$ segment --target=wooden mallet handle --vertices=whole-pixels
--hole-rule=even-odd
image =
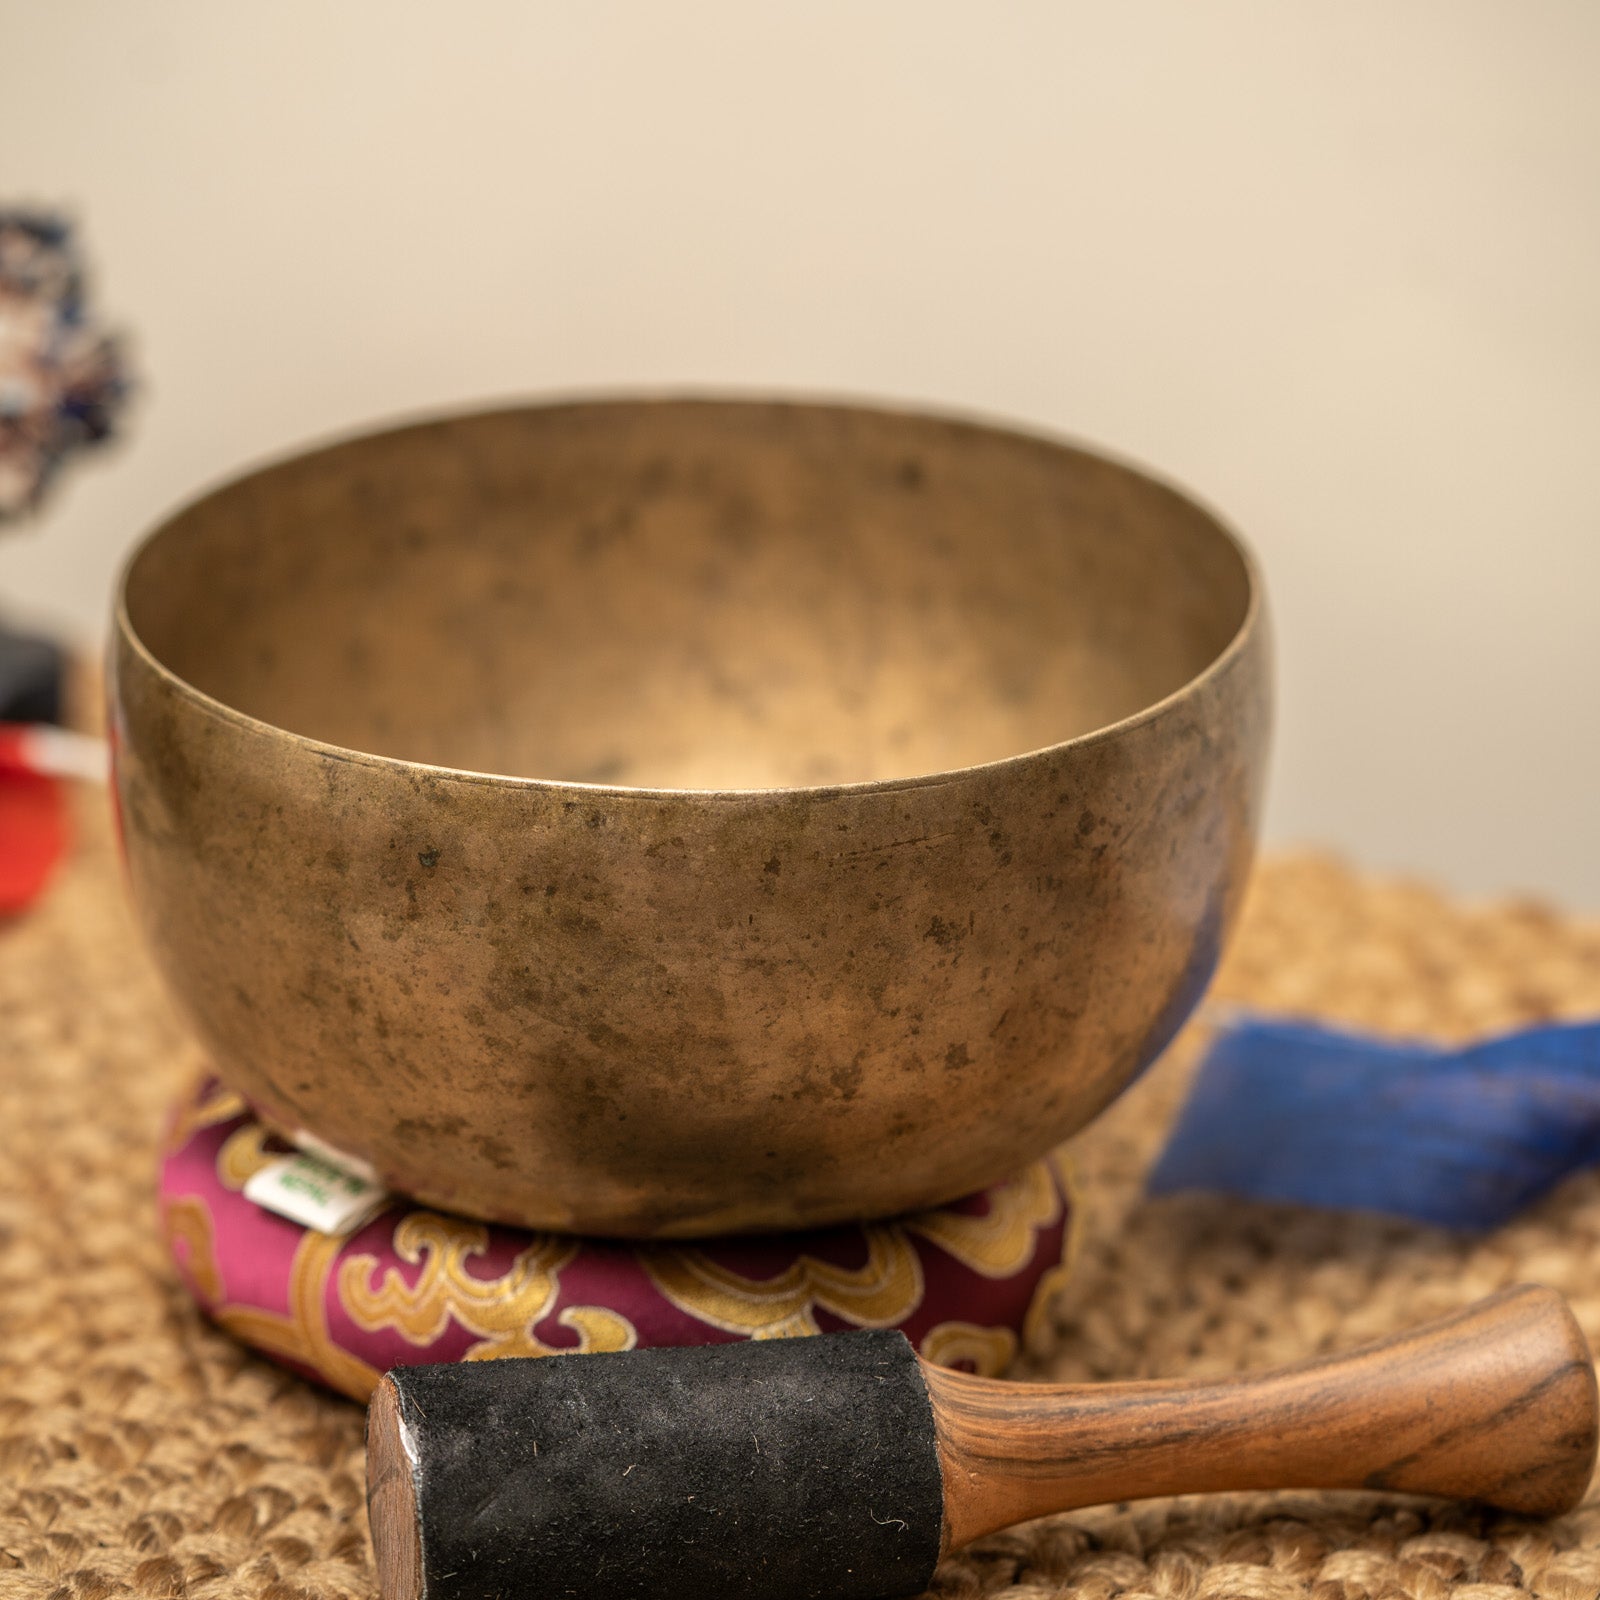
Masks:
[[[1548,1516],[1570,1509],[1582,1498],[1594,1467],[1597,1431],[1597,1384],[1588,1346],[1563,1298],[1551,1290],[1526,1286],[1504,1291],[1448,1318],[1348,1354],[1260,1374],[1207,1382],[1171,1381],[1076,1386],[1011,1384],[924,1366],[944,1470],[945,1550],[1019,1521],[1081,1506],[1177,1493],[1291,1488],[1388,1490],[1480,1500],[1512,1511]]]
[[[1522,1513],[1557,1514],[1580,1500],[1593,1470],[1599,1409],[1589,1350],[1563,1300],[1546,1289],[1511,1290],[1439,1323],[1342,1357],[1221,1381],[1049,1386],[983,1380],[927,1365],[898,1332],[873,1332],[684,1349],[397,1368],[382,1380],[368,1412],[369,1512],[384,1600],[639,1600],[875,1600],[923,1591],[942,1552],[1019,1521],[1088,1504],[1195,1491],[1288,1488],[1368,1488],[1476,1498]]]

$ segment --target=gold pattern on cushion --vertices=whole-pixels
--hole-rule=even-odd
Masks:
[[[248,1109],[243,1098],[220,1083],[210,1081],[205,1094],[191,1094],[179,1100],[178,1109],[169,1126],[164,1143],[164,1154],[171,1155],[183,1149],[197,1132],[239,1115]]]
[[[486,1252],[490,1238],[486,1226],[421,1210],[405,1216],[394,1229],[393,1247],[403,1262],[423,1268],[413,1285],[395,1267],[386,1267],[376,1288],[371,1281],[380,1263],[373,1255],[352,1256],[340,1267],[338,1287],[340,1302],[353,1322],[366,1332],[394,1329],[411,1343],[423,1348],[439,1340],[452,1320],[481,1339],[464,1354],[466,1359],[559,1354],[574,1348],[583,1353],[629,1349],[636,1343],[636,1330],[622,1315],[599,1307],[568,1307],[556,1320],[579,1335],[577,1347],[546,1346],[531,1331],[557,1301],[560,1271],[577,1255],[577,1243],[550,1235],[536,1235],[501,1277],[484,1279],[467,1271],[466,1258]]]
[[[1022,1326],[1022,1343],[1031,1345],[1047,1336],[1049,1314],[1055,1298],[1075,1271],[1088,1212],[1071,1163],[1058,1151],[1048,1158],[1059,1180],[1068,1210],[1059,1262],[1043,1275],[1035,1287]]]
[[[981,1326],[957,1320],[938,1323],[926,1333],[921,1341],[920,1354],[928,1361],[939,1366],[953,1366],[965,1360],[981,1376],[998,1377],[1006,1370],[1016,1353],[1017,1338],[1009,1328]]]
[[[246,1182],[259,1170],[279,1157],[263,1148],[272,1135],[261,1123],[252,1120],[243,1124],[226,1139],[218,1153],[215,1168],[217,1177],[224,1187],[235,1192],[242,1190]]]
[[[862,1327],[890,1327],[908,1318],[922,1301],[924,1282],[920,1261],[901,1225],[868,1225],[862,1230],[869,1254],[860,1268],[846,1268],[803,1254],[779,1275],[755,1280],[717,1263],[702,1250],[663,1247],[639,1252],[638,1260],[661,1294],[686,1314],[725,1331],[762,1339],[820,1333],[814,1314],[818,1307]]]
[[[1011,1277],[1024,1270],[1034,1256],[1038,1232],[1055,1224],[1061,1215],[1062,1203],[1048,1161],[1043,1159],[991,1192],[989,1208],[982,1216],[945,1210],[930,1211],[908,1219],[902,1225],[933,1243],[972,1270],[995,1280]]]
[[[196,1196],[184,1196],[164,1201],[162,1208],[162,1223],[169,1250],[175,1259],[182,1261],[190,1278],[208,1306],[215,1306],[223,1300],[225,1293],[224,1282],[215,1258],[212,1217],[207,1202]]]
[[[316,1370],[332,1386],[362,1402],[369,1398],[381,1375],[376,1368],[335,1344],[328,1330],[325,1311],[325,1293],[332,1266],[344,1243],[339,1238],[307,1230],[296,1250],[291,1269],[287,1318],[254,1307],[226,1306],[211,1312],[217,1322],[241,1340]]]
[[[988,1210],[980,1216],[931,1211],[900,1222],[864,1227],[868,1260],[854,1270],[803,1255],[781,1274],[765,1279],[750,1279],[695,1249],[662,1247],[640,1252],[639,1261],[659,1291],[680,1310],[721,1330],[760,1338],[820,1333],[815,1313],[818,1308],[863,1327],[888,1327],[907,1319],[922,1301],[924,1282],[920,1260],[907,1235],[917,1233],[970,1269],[998,1281],[1022,1271],[1033,1257],[1039,1232],[1058,1222],[1063,1206],[1049,1161],[1041,1161],[993,1191]],[[940,1326],[972,1328],[974,1334],[1003,1333],[1015,1349],[1014,1335],[953,1323]],[[1048,1277],[1058,1286],[1062,1269],[1056,1267]],[[984,1359],[991,1359],[998,1345],[989,1343]]]

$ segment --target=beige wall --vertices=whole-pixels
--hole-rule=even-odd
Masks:
[[[774,386],[920,399],[1040,422],[1150,463],[1220,507],[1258,546],[1277,603],[1283,687],[1272,831],[1480,891],[1527,887],[1600,908],[1600,7],[1589,0],[1317,0],[1313,3],[757,3],[181,3],[0,0],[0,200],[70,201],[87,223],[103,302],[135,330],[148,387],[126,449],[78,472],[37,528],[0,538],[0,603],[97,631],[118,557],[142,526],[204,480],[291,442],[386,415],[504,395],[625,385]]]

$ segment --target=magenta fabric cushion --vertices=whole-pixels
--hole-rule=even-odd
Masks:
[[[1072,1239],[1072,1204],[1063,1168],[1047,1160],[980,1195],[914,1216],[790,1235],[640,1244],[539,1233],[464,1219],[396,1199],[372,1221],[343,1239],[315,1232],[259,1208],[240,1192],[249,1176],[286,1147],[267,1132],[232,1091],[206,1080],[175,1108],[159,1186],[164,1228],[177,1269],[202,1309],[220,1325],[274,1359],[361,1400],[384,1371],[399,1364],[708,1343],[865,1327],[899,1327],[929,1360],[991,1375],[1003,1370],[1066,1271]]]

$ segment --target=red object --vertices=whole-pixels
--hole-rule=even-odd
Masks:
[[[241,1192],[252,1175],[287,1148],[268,1134],[237,1096],[214,1080],[198,1086],[176,1106],[159,1185],[168,1248],[188,1289],[210,1317],[241,1339],[304,1375],[365,1401],[382,1372],[397,1364],[721,1342],[866,1327],[899,1327],[929,1361],[994,1375],[1003,1369],[1063,1278],[1072,1239],[1072,1205],[1064,1172],[1047,1160],[977,1196],[911,1217],[789,1234],[646,1244],[539,1233],[449,1216],[395,1196],[383,1212],[345,1238],[318,1233],[261,1209]]]
[[[68,820],[63,788],[56,779],[27,770],[8,761],[5,741],[0,738],[0,916],[14,915],[27,907],[43,890],[68,843]]]

